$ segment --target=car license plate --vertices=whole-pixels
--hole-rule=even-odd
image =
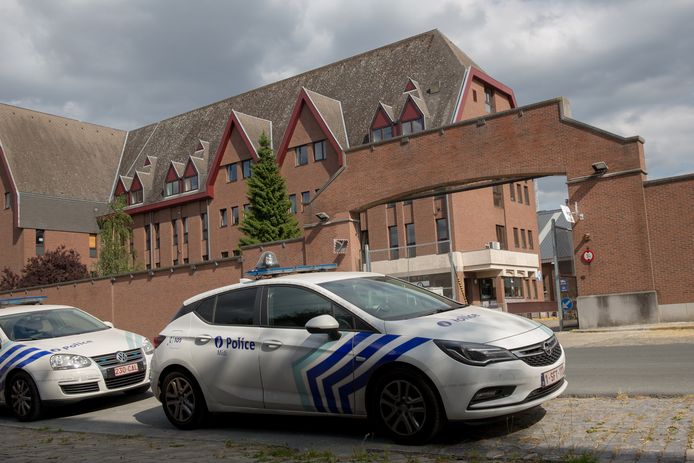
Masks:
[[[129,364],[115,367],[114,370],[114,376],[120,376],[125,375],[131,373],[138,372],[139,368],[138,363],[131,363],[133,364]]]
[[[561,380],[565,375],[565,364],[561,364],[561,365],[553,369],[548,371],[541,374],[541,387],[549,386]]]

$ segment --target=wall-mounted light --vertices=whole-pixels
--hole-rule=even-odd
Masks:
[[[598,174],[602,174],[608,170],[608,166],[606,162],[604,161],[599,161],[592,164],[592,166],[593,170]]]
[[[323,212],[320,212],[315,215],[321,223],[323,223],[327,222],[330,218],[330,217],[327,213]]]

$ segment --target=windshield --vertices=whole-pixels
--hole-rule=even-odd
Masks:
[[[344,299],[370,314],[382,320],[400,320],[414,318],[463,307],[464,305],[404,281],[386,276],[368,277],[334,281],[323,283],[319,285]]]
[[[0,317],[0,327],[11,341],[18,341],[39,340],[80,334],[102,330],[109,328],[106,324],[82,311],[74,308],[65,308],[8,315]]]

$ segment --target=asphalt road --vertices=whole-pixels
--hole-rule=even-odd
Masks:
[[[566,372],[569,385],[564,394],[571,396],[613,396],[621,394],[641,396],[668,396],[694,394],[694,343],[679,343],[675,344],[585,347],[569,347],[565,348],[567,359],[567,368]]]

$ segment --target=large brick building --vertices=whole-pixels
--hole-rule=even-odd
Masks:
[[[141,265],[150,270],[230,257],[238,253],[239,223],[248,204],[245,181],[255,160],[260,134],[266,132],[276,153],[298,220],[304,220],[303,208],[344,169],[349,160],[344,152],[362,144],[376,146],[389,140],[516,107],[513,90],[493,79],[437,30],[376,49],[129,132],[124,132],[0,104],[0,174],[6,206],[0,213],[0,258],[3,265],[18,270],[29,257],[63,243],[78,250],[90,262],[95,253],[96,216],[103,214],[113,197],[124,196],[134,221],[133,247]],[[368,207],[359,213],[360,246],[371,250],[359,266],[406,277],[449,295],[456,294],[487,306],[503,306],[507,301],[542,300],[533,180],[521,180],[466,192],[428,192]],[[408,182],[394,170],[388,181]]]

